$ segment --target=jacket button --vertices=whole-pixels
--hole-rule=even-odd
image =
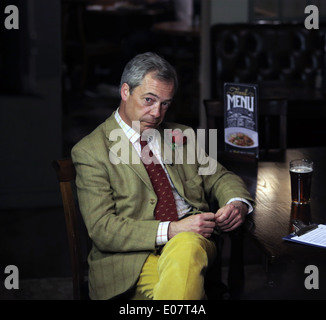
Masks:
[[[155,204],[155,199],[151,198],[153,199],[150,199],[150,204],[153,205]]]

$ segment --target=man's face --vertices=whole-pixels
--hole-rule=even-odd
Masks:
[[[131,95],[128,84],[124,83],[121,88],[121,96],[122,100],[120,106],[119,112],[122,119],[130,126],[132,126],[132,121],[140,121],[140,133],[147,129],[152,129],[157,127],[163,120],[166,112],[172,101],[174,90],[174,86],[173,82],[163,82],[153,78],[153,74],[149,73],[144,78],[141,85],[135,88]]]

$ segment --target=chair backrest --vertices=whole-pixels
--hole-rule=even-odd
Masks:
[[[267,100],[263,99],[259,101],[258,113],[259,112],[260,121],[258,129],[262,134],[263,139],[264,137],[264,143],[260,149],[264,148],[267,153],[269,149],[273,148],[272,141],[272,136],[278,136],[278,140],[274,148],[278,149],[285,150],[287,146],[287,119],[288,105],[287,100],[283,99],[277,100]],[[275,135],[275,130],[272,128],[273,124],[273,116],[276,120],[276,125],[278,125],[278,133],[279,134]]]
[[[283,99],[273,99],[275,100],[260,99],[258,106],[258,113],[259,150],[260,154],[265,155],[269,153],[273,149],[279,151],[285,150],[287,146],[287,113],[288,107],[287,100]],[[223,128],[218,131],[218,151],[224,151],[224,104],[222,100],[209,99],[205,99],[204,104],[206,112],[207,125],[207,129],[218,128],[216,129]]]
[[[76,173],[75,168],[71,159],[62,159],[60,160],[53,160],[52,165],[56,172],[60,188],[66,224],[66,227],[69,245],[72,272],[73,288],[73,298],[76,300],[83,300],[88,299],[88,294],[87,281],[85,281],[85,276],[87,267],[82,247],[82,237],[84,234],[80,227],[80,214],[75,202],[73,187],[74,181],[75,183]]]
[[[204,100],[204,104],[206,115],[206,129],[207,127],[206,134],[206,148],[207,150],[208,142],[208,129],[216,129],[218,130],[217,141],[217,145],[218,151],[223,151],[224,149],[224,106],[223,101],[212,99],[206,99]]]

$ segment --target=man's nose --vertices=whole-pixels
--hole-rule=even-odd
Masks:
[[[152,109],[151,111],[151,115],[156,118],[159,118],[161,113],[160,106],[159,104],[155,104]]]

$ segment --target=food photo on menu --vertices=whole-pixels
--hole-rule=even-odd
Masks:
[[[258,158],[258,148],[259,144],[258,137],[258,126],[257,115],[258,111],[257,102],[257,94],[258,86],[254,84],[225,83],[224,88],[224,99],[225,117],[224,119],[225,147],[226,151],[244,153],[255,154]]]

